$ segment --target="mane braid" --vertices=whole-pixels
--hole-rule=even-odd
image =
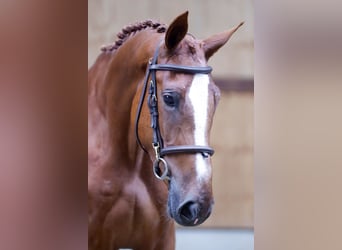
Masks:
[[[134,24],[129,25],[123,28],[122,31],[117,34],[117,38],[118,38],[115,42],[109,45],[105,45],[101,47],[101,51],[106,52],[110,52],[119,48],[128,38],[136,33],[136,32],[150,28],[157,31],[159,33],[164,33],[166,30],[166,25],[155,21],[149,20],[147,20],[142,22],[138,22]]]

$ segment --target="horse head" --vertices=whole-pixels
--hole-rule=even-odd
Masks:
[[[211,69],[207,64],[210,57],[229,40],[232,35],[243,23],[228,31],[217,34],[203,40],[198,40],[188,33],[188,11],[176,18],[167,29],[165,36],[160,43],[153,59],[146,74],[146,82],[151,79],[152,83],[149,91],[156,104],[155,109],[151,108],[151,100],[148,101],[152,120],[142,119],[139,125],[139,132],[142,144],[154,162],[156,175],[168,178],[169,191],[168,200],[168,213],[177,223],[187,226],[194,226],[203,223],[210,215],[213,203],[212,184],[212,165],[210,156],[213,152],[209,146],[210,133],[214,114],[220,97],[220,92],[213,80],[210,73]],[[152,140],[159,148],[151,148],[151,137],[156,137]],[[151,133],[150,121],[154,130]]]

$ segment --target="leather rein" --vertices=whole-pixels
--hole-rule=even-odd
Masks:
[[[188,66],[184,66],[169,64],[158,64],[157,62],[160,46],[158,46],[153,57],[149,60],[146,71],[143,85],[137,111],[135,123],[135,133],[137,141],[141,148],[146,152],[147,151],[142,144],[139,137],[138,128],[139,121],[141,112],[147,89],[148,81],[149,83],[149,90],[147,103],[149,108],[151,120],[151,127],[153,131],[152,147],[154,148],[156,158],[153,164],[153,170],[156,177],[161,180],[169,179],[167,162],[163,158],[163,156],[173,154],[192,154],[201,153],[206,158],[213,155],[214,151],[210,146],[188,145],[170,146],[164,147],[163,141],[159,127],[159,120],[158,105],[157,92],[156,71],[171,71],[179,73],[192,74],[209,74],[213,69],[209,66],[200,67]],[[162,163],[165,171],[161,172],[160,167],[160,163]],[[149,82],[149,78],[151,78]]]

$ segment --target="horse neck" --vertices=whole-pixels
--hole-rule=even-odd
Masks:
[[[131,118],[132,104],[135,95],[138,95],[137,90],[139,84],[142,84],[144,76],[144,71],[141,67],[143,62],[147,62],[160,40],[160,34],[156,34],[149,31],[142,31],[130,38],[115,51],[111,52],[106,52],[99,56],[95,64],[89,71],[89,88],[88,97],[89,125],[90,134],[94,134],[93,137],[97,138],[101,137],[102,150],[108,156],[110,161],[121,161],[129,163],[137,161],[137,158],[146,161],[146,156],[142,156],[141,149],[139,149],[133,136],[134,130],[134,122]],[[98,148],[99,139],[94,139],[96,141]]]

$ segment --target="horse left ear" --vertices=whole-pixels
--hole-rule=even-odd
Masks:
[[[205,54],[205,56],[207,60],[220,48],[224,45],[238,28],[243,25],[244,22],[242,22],[237,26],[228,31],[217,34],[210,37],[204,40],[203,41],[203,47]]]
[[[188,11],[186,11],[186,12],[178,16],[171,24],[168,28],[165,37],[165,43],[168,50],[172,50],[175,49],[180,42],[185,36],[187,34],[188,28]]]

